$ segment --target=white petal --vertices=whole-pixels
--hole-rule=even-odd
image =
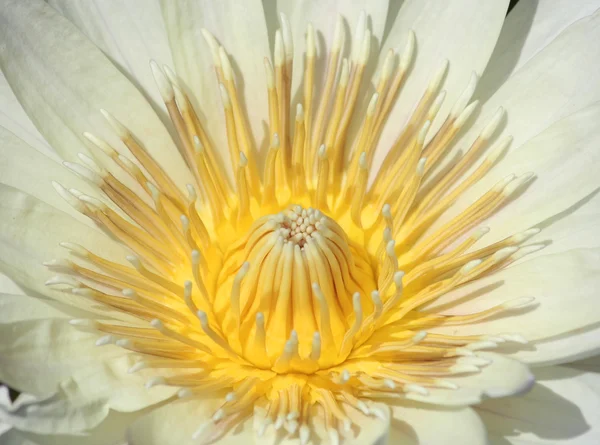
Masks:
[[[114,345],[95,346],[99,335],[70,325],[65,319],[23,321],[9,324],[0,324],[0,333],[2,337],[0,360],[0,379],[17,390],[29,392],[42,397],[48,397],[60,388],[60,404],[68,408],[68,401],[85,406],[94,414],[98,409],[106,414],[108,409],[124,412],[134,412],[156,404],[170,397],[176,392],[177,388],[163,386],[147,389],[144,385],[150,378],[156,375],[152,370],[143,370],[132,374],[127,371],[140,359],[134,355]],[[63,404],[62,398],[68,400]],[[34,431],[32,426],[27,429]]]
[[[119,1],[99,2],[92,0],[50,0],[49,3],[63,15],[72,22],[120,68],[144,93],[146,97],[151,98],[153,105],[159,109],[165,108],[149,66],[149,60],[155,60],[161,67],[164,63],[172,67],[172,58],[159,3],[157,0],[143,1]]]
[[[68,189],[74,188],[96,198],[101,198],[98,189],[75,175],[65,167],[55,160],[41,153],[27,144],[5,128],[0,127],[0,176],[2,183],[31,195],[61,211],[73,216],[76,220],[93,227],[93,223],[89,219],[73,209],[57,192],[52,185],[53,180]]]
[[[428,404],[446,406],[457,406],[474,405],[488,398],[505,397],[523,393],[529,390],[534,382],[534,378],[527,366],[518,361],[499,354],[487,352],[481,352],[476,355],[488,359],[491,363],[481,368],[479,372],[470,373],[444,378],[448,381],[458,385],[458,389],[444,389],[428,388],[429,394],[425,395],[414,393],[407,393],[408,399]]]
[[[101,366],[100,360],[119,355],[123,355],[123,351],[116,347],[93,347],[97,335],[82,331],[70,326],[66,320],[54,319],[24,321],[0,325],[0,330],[2,337],[0,360],[0,379],[7,384],[20,391],[24,391],[41,396],[49,396],[57,390],[60,383],[68,378],[79,368],[86,366]]]
[[[208,438],[211,434],[211,417],[223,401],[222,397],[208,397],[202,400],[177,400],[153,411],[140,419],[133,424],[129,431],[128,437],[130,445],[192,445],[199,441],[191,438],[206,422],[206,428],[201,438]],[[348,413],[352,420],[359,426],[359,430],[355,437],[344,438],[342,443],[346,445],[385,445],[390,419],[390,412],[386,405],[380,404],[374,404],[384,419],[374,416],[368,418],[354,410]],[[239,427],[234,427],[222,436],[216,436],[218,445],[235,445],[243,442],[250,443],[274,443],[276,433],[270,426],[262,437],[258,437],[253,427],[253,422],[261,420],[257,416],[256,420],[249,418]],[[288,438],[282,438],[277,434],[279,439],[275,442],[282,445],[296,445],[300,443],[298,437]],[[317,436],[316,443],[320,443],[318,437],[327,437],[317,419],[317,424],[312,434]]]
[[[571,332],[543,341],[535,341],[535,348],[527,349],[518,351],[518,358],[536,368],[540,367],[563,364],[590,357],[600,354],[600,345],[597,340],[600,336],[600,328],[593,326],[586,329]]]
[[[23,294],[22,288],[9,277],[0,271],[0,291],[6,293],[15,295],[19,295]]]
[[[81,317],[84,313],[52,300],[46,300],[37,297],[25,295],[15,295],[0,293],[0,324],[4,324],[22,321],[32,320],[55,319],[66,319],[70,317]]]
[[[128,426],[136,419],[147,412],[147,409],[133,413],[119,413],[111,410],[104,420],[96,426],[83,432],[71,432],[74,434],[38,434],[31,432],[22,421],[19,429],[12,429],[4,435],[0,435],[1,443],[5,445],[125,445],[125,432]],[[7,403],[0,402],[4,406],[8,407],[18,405],[21,398],[21,394],[17,399],[13,405],[9,399]],[[35,417],[31,416],[28,420],[35,431]],[[33,403],[29,406],[40,405],[40,404]],[[54,414],[61,415],[60,410]],[[21,428],[25,426],[25,431]]]
[[[286,14],[290,21],[294,35],[295,48],[302,51],[296,51],[296,60],[300,62],[305,46],[305,34],[307,25],[311,22],[316,32],[322,33],[325,48],[330,49],[333,36],[333,26],[339,14],[343,17],[348,26],[347,30],[353,34],[360,14],[363,10],[368,18],[368,27],[371,31],[372,36],[376,38],[378,46],[380,47],[389,10],[388,0],[369,1],[363,0],[349,2],[341,0],[327,0],[323,1],[311,0],[294,1],[290,0],[277,0],[277,11]],[[349,44],[351,36],[346,34],[346,39]],[[265,15],[273,14],[268,9]]]
[[[209,421],[219,405],[220,399],[208,397],[203,400],[176,400],[160,408],[155,409],[132,424],[128,432],[127,438],[130,445],[191,445],[199,442],[191,438],[203,423]],[[236,433],[233,440],[222,439],[219,443],[228,444],[240,443],[240,439],[252,444],[253,436],[251,429],[251,421],[245,421],[243,432],[236,428]]]
[[[108,407],[103,403],[99,403],[93,400],[85,399],[67,399],[61,388],[58,392],[50,397],[28,403],[20,404],[8,409],[0,407],[0,421],[5,421],[20,430],[31,431],[38,434],[76,434],[97,426],[108,415]]]
[[[374,38],[371,43],[370,61],[375,61],[380,51],[389,8],[388,0],[361,0],[357,1],[329,0],[322,1],[316,0],[295,1],[291,0],[277,0],[277,11],[286,14],[289,19],[294,40],[294,73],[292,87],[292,91],[297,93],[296,100],[302,100],[303,94],[297,88],[301,88],[304,72],[304,57],[306,49],[306,34],[308,23],[312,24],[317,36],[316,42],[317,56],[315,79],[317,78],[316,91],[321,91],[320,82],[324,82],[327,55],[332,46],[337,18],[341,16],[345,22],[344,39],[345,37],[344,56],[350,56],[352,49],[353,39],[360,14],[364,11],[367,18],[367,27]],[[273,23],[269,22],[270,32],[274,32],[279,26],[277,17],[273,17]],[[274,6],[266,11],[267,19],[274,13],[270,10],[275,10]],[[316,92],[315,101],[320,96]]]
[[[402,51],[406,42],[409,30],[414,30],[416,38],[416,47],[414,65],[401,91],[382,135],[379,152],[384,155],[398,135],[398,128],[402,128],[417,102],[424,93],[427,85],[442,65],[445,59],[449,61],[449,70],[442,87],[447,93],[444,103],[439,113],[440,119],[431,127],[436,129],[467,85],[473,72],[481,75],[493,50],[504,19],[508,1],[483,2],[476,0],[457,2],[438,2],[434,0],[405,0],[402,5],[383,47],[392,47]]]
[[[51,156],[56,156],[53,150],[48,144],[39,132],[17,99],[3,73],[0,72],[0,126],[4,127],[25,141],[30,145],[40,151]]]
[[[484,222],[491,230],[478,244],[487,245],[535,226],[545,227],[549,225],[552,217],[561,218],[559,214],[588,196],[600,186],[600,179],[597,173],[600,166],[600,152],[596,149],[600,144],[600,129],[597,124],[600,119],[600,102],[559,121],[528,141],[516,150],[510,152],[500,160],[497,164],[485,177],[463,194],[460,198],[435,225],[436,226],[448,221],[474,202],[503,178],[512,173],[519,176],[532,171],[536,178],[498,212]],[[600,219],[591,208],[586,211],[586,218],[572,219],[568,227],[563,226],[562,231],[578,231],[578,222],[597,227],[600,223]],[[551,234],[544,231],[534,238],[531,242],[551,239],[553,244],[559,244],[563,250],[571,248],[556,227]],[[542,249],[539,254],[546,253]]]
[[[0,65],[15,94],[41,133],[57,152],[69,160],[76,160],[77,152],[87,152],[82,133],[88,131],[106,138],[122,151],[127,152],[109,128],[99,110],[103,108],[114,114],[144,145],[150,153],[182,188],[192,179],[169,134],[144,97],[110,61],[66,19],[43,1],[22,2],[9,0],[0,12],[0,30],[3,44],[0,50]]]
[[[518,2],[508,15],[505,21],[493,54],[481,80],[478,90],[481,98],[489,98],[500,85],[547,45],[571,24],[584,17],[593,13],[600,5],[599,0],[587,0],[579,2],[575,8],[571,0],[542,0],[536,2],[526,1]]]
[[[585,372],[560,366],[544,368],[536,372],[537,383],[529,393],[523,397],[488,401],[477,408],[482,417],[490,434],[491,444],[540,445],[592,445],[600,442],[600,420],[597,413],[600,408],[600,375],[596,372]]]
[[[210,135],[219,154],[227,157],[227,141],[219,87],[214,70],[211,50],[202,33],[203,28],[208,30],[226,50],[234,68],[234,74],[244,111],[248,112],[248,118],[254,138],[260,146],[266,135],[263,126],[263,121],[268,120],[268,110],[263,60],[269,53],[267,31],[262,4],[259,0],[231,0],[215,2],[208,0],[184,0],[178,1],[162,0],[162,8],[176,71],[187,87],[205,129]]]
[[[81,298],[66,292],[53,290],[43,284],[55,274],[41,263],[57,258],[64,258],[68,255],[67,250],[59,246],[60,242],[73,242],[86,247],[104,257],[123,264],[127,253],[124,248],[98,230],[89,227],[31,196],[10,187],[0,184],[0,269],[20,284],[41,294],[74,306],[102,314],[107,317],[116,317],[123,320],[133,318],[116,311],[103,308],[98,304],[91,305]]]
[[[414,403],[406,403],[391,406],[393,417],[389,443],[393,444],[414,445],[450,445],[454,444],[469,445],[487,445],[487,436],[485,428],[481,419],[472,408],[452,408],[432,407]]]
[[[481,311],[521,297],[535,297],[538,304],[506,312],[502,315],[458,327],[440,327],[433,330],[446,333],[460,332],[460,335],[497,335],[503,333],[515,333],[520,334],[530,341],[539,340],[548,341],[555,337],[591,328],[600,321],[599,301],[597,294],[600,277],[600,249],[577,249],[554,255],[544,255],[507,268],[450,293],[443,297],[435,305],[447,305],[442,312],[448,314],[467,314]],[[595,337],[581,347],[590,351],[597,350],[600,343],[600,337]],[[522,359],[535,361],[535,344],[523,348],[527,350]],[[557,361],[566,350],[560,348],[552,358]],[[515,357],[521,357],[517,351]]]
[[[600,48],[593,43],[600,38],[600,11],[592,15],[578,21],[570,26],[551,43],[528,62],[517,72],[487,101],[483,105],[476,125],[461,138],[453,150],[463,147],[464,143],[471,143],[475,136],[490,119],[500,106],[507,110],[507,124],[497,132],[498,138],[511,134],[514,139],[509,150],[516,150],[526,141],[561,119],[600,100],[600,88],[597,81],[597,73],[600,66]],[[451,152],[448,159],[453,158]]]
[[[147,389],[144,384],[151,378],[157,376],[154,370],[142,370],[132,374],[127,371],[140,360],[135,354],[125,353],[123,349],[107,345],[99,348],[95,346],[95,340],[89,345],[88,349],[102,349],[107,348],[111,357],[92,363],[88,366],[81,366],[73,370],[68,383],[64,385],[66,394],[70,398],[77,398],[81,397],[85,399],[102,401],[111,409],[121,412],[133,412],[150,407],[168,399],[177,393],[178,387],[159,386]],[[119,351],[109,352],[114,349]]]

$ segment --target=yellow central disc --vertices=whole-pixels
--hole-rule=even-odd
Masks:
[[[371,313],[372,307],[370,295],[377,287],[370,259],[363,248],[350,240],[341,226],[318,210],[296,206],[292,206],[282,212],[262,217],[255,221],[247,232],[225,252],[224,263],[217,280],[217,290],[214,307],[216,316],[228,341],[234,350],[257,366],[271,368],[284,351],[288,342],[296,343],[299,356],[304,357],[310,355],[316,335],[320,337],[321,357],[319,367],[329,366],[344,359],[338,355],[346,336],[356,319],[356,306]],[[299,358],[289,371],[310,372]],[[264,326],[266,357],[256,339],[262,335],[261,322]]]

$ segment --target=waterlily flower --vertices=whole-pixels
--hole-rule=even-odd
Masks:
[[[523,1],[506,17],[508,1],[339,1],[177,0],[120,2],[3,0],[0,10],[0,64],[3,74],[0,157],[0,266],[6,276],[0,300],[0,381],[23,393],[14,403],[1,392],[0,421],[11,426],[1,439],[9,444],[150,445],[213,443],[379,444],[598,443],[598,365],[600,305],[599,169],[600,165],[599,2]]]

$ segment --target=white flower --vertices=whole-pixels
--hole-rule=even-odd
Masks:
[[[489,440],[595,443],[598,397],[582,388],[598,385],[596,360],[530,371],[529,366],[556,365],[594,356],[600,345],[598,213],[600,110],[597,76],[600,55],[597,4],[561,1],[523,2],[505,19],[507,1],[400,2],[270,1],[139,1],[123,2],[3,0],[0,10],[0,63],[4,76],[0,140],[0,266],[24,291],[7,282],[0,300],[0,381],[33,396],[0,403],[0,420],[13,426],[1,439],[20,445],[57,443],[159,445],[198,443],[258,443],[278,437],[291,443],[369,443],[482,444]]]

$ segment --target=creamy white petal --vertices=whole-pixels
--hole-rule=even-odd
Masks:
[[[453,327],[438,327],[433,330],[453,334],[458,328],[461,335],[496,335],[504,333],[513,333],[520,334],[530,341],[550,339],[557,336],[592,328],[600,322],[600,301],[597,297],[600,275],[600,249],[576,249],[553,255],[544,255],[507,268],[450,293],[440,299],[434,306],[441,306],[445,314],[466,314],[478,312],[523,297],[536,297],[537,304],[505,312],[504,314],[475,323]],[[591,351],[597,350],[600,342],[600,337],[595,337],[581,347]],[[535,343],[522,348],[528,351],[522,359],[535,361]],[[558,349],[552,359],[559,360],[566,349]],[[550,351],[546,351],[545,360],[549,358]],[[518,351],[515,356],[520,357]]]
[[[222,402],[222,398],[206,398],[202,400],[178,400],[155,410],[135,422],[129,430],[128,437],[129,445],[192,445],[200,440],[191,438],[206,422],[203,438],[211,437],[211,416]],[[354,435],[343,439],[343,445],[385,445],[390,419],[389,409],[384,404],[375,404],[382,418],[376,417],[367,417],[353,410],[347,414],[360,426],[359,430],[353,431]],[[253,428],[253,419],[248,419],[241,426],[235,427],[222,436],[216,436],[218,445],[235,445],[244,441],[249,444],[276,443],[283,445],[300,445],[299,437],[290,438],[282,437],[277,433],[278,441],[275,440],[276,435],[272,427],[267,430],[263,437],[258,437]],[[317,425],[313,433],[316,443],[320,443],[319,437],[323,432],[321,426]]]
[[[58,385],[69,377],[79,368],[87,366],[101,366],[100,361],[110,357],[123,355],[123,351],[116,347],[94,347],[96,335],[76,329],[63,319],[48,319],[24,321],[0,325],[0,330],[2,337],[0,360],[0,380],[18,390],[41,396],[50,396],[58,389]]]
[[[597,413],[600,408],[600,375],[596,372],[586,372],[566,367],[559,366],[544,368],[536,371],[537,383],[529,393],[523,397],[494,400],[483,403],[478,409],[490,434],[491,444],[496,445],[504,444],[525,445],[590,445],[600,443],[600,420]]]
[[[2,72],[0,72],[0,126],[4,127],[25,141],[30,145],[40,151],[51,156],[56,156],[53,150],[48,144],[39,132],[19,102]]]
[[[43,265],[43,262],[65,257],[66,250],[59,246],[60,242],[73,242],[87,247],[98,254],[123,264],[127,252],[122,246],[109,238],[97,229],[93,229],[79,222],[68,215],[40,201],[33,197],[8,186],[0,184],[0,269],[18,283],[34,291],[52,298],[105,316],[130,320],[134,318],[96,304],[92,305],[81,298],[66,292],[52,290],[43,283],[56,274]]]
[[[278,17],[272,11],[276,9],[277,13],[285,13],[289,19],[294,41],[294,73],[292,87],[298,101],[302,100],[303,94],[298,89],[302,85],[304,70],[304,57],[306,49],[306,34],[308,23],[312,24],[317,36],[316,45],[318,59],[315,76],[316,82],[323,82],[327,63],[327,54],[331,50],[335,31],[335,25],[338,15],[343,18],[345,26],[343,31],[345,42],[343,54],[347,58],[351,53],[351,46],[360,15],[363,10],[367,18],[367,27],[370,31],[373,38],[371,42],[370,61],[376,61],[380,51],[389,8],[388,0],[377,0],[373,1],[363,0],[355,1],[331,0],[322,1],[316,0],[277,0],[275,9],[275,1],[269,1],[270,8],[265,11],[268,19],[273,16],[270,22],[270,32],[274,33],[279,26]],[[321,91],[320,84],[316,84],[316,91]],[[319,96],[317,92],[314,97],[318,99]]]
[[[99,335],[70,325],[66,319],[47,319],[24,321],[7,324],[0,324],[0,333],[3,339],[0,357],[0,380],[21,391],[26,391],[42,397],[51,397],[58,389],[61,397],[52,399],[53,404],[55,400],[67,409],[77,410],[77,404],[85,406],[91,416],[96,416],[100,411],[105,414],[99,418],[93,417],[97,420],[104,418],[109,408],[120,412],[132,412],[149,407],[172,396],[176,388],[158,387],[148,390],[144,385],[150,377],[154,376],[151,371],[142,371],[132,374],[127,371],[140,358],[114,345],[95,346]],[[24,417],[22,422],[29,422]],[[48,408],[49,414],[53,411]]]
[[[455,101],[466,87],[473,72],[481,75],[492,52],[504,19],[508,3],[507,1],[484,2],[476,0],[456,2],[438,2],[434,0],[405,0],[402,5],[384,45],[384,49],[390,47],[403,50],[409,31],[414,30],[416,38],[415,62],[407,80],[400,93],[381,138],[379,154],[384,155],[398,135],[398,128],[404,125],[431,80],[442,66],[445,60],[449,60],[449,70],[442,87],[447,93],[444,103],[439,113],[440,118],[431,128],[436,128],[454,105]],[[375,161],[377,166],[384,156],[379,156],[379,161]]]
[[[125,441],[125,431],[129,424],[139,417],[140,413],[119,413],[111,411],[105,419],[97,426],[85,432],[76,435],[54,434],[37,434],[30,432],[26,432],[13,429],[4,435],[0,435],[0,439],[3,445],[127,445]]]
[[[214,398],[207,398],[203,400],[176,400],[145,415],[132,424],[127,433],[127,437],[129,445],[169,445],[173,444],[182,445],[192,444],[197,441],[192,439],[192,435],[204,422],[208,421],[218,406],[219,400]],[[245,440],[250,444],[253,436],[249,430],[250,422],[246,421],[244,432],[236,434],[234,440]]]
[[[211,49],[203,35],[203,29],[209,31],[225,49],[231,60],[242,105],[247,109],[250,128],[259,146],[266,137],[264,123],[268,118],[268,110],[263,60],[269,53],[267,30],[262,3],[258,0],[245,1],[241,0],[214,1],[206,0],[199,1],[189,0],[174,1],[161,0],[162,9],[173,57],[175,71],[180,76],[192,97],[192,101],[206,130],[210,135],[217,151],[227,159],[227,141],[219,86],[215,74]]]
[[[579,1],[575,7],[571,0],[542,0],[538,1],[524,1],[518,2],[508,15],[505,21],[496,46],[479,86],[479,93],[481,98],[489,98],[499,86],[529,60],[545,47],[565,29],[574,22],[593,13],[600,5],[599,0],[589,0]]]
[[[87,346],[87,350],[108,348],[107,358],[100,361],[96,360],[88,366],[81,366],[73,370],[68,381],[74,384],[64,384],[66,396],[73,399],[83,398],[87,400],[100,400],[113,410],[121,412],[133,412],[147,408],[170,398],[178,391],[177,387],[160,386],[147,389],[144,384],[151,378],[156,376],[156,372],[152,370],[143,370],[132,374],[127,371],[140,360],[138,355],[131,353],[126,353],[123,349],[108,345],[97,348],[95,345],[98,334]],[[115,353],[109,352],[114,349]]]
[[[479,242],[478,246],[486,245],[539,225],[553,230],[540,232],[531,242],[550,240],[555,244],[560,245],[563,250],[571,248],[561,231],[578,231],[578,223],[593,227],[600,225],[600,219],[591,208],[585,210],[586,218],[580,216],[571,220],[569,226],[562,225],[562,230],[558,227],[552,229],[551,218],[556,217],[560,219],[560,212],[565,211],[587,197],[600,187],[600,179],[597,172],[600,167],[600,129],[597,124],[600,119],[600,101],[557,122],[502,158],[492,170],[481,180],[462,195],[434,226],[439,226],[457,216],[503,178],[513,173],[519,176],[533,171],[535,178],[528,184],[522,187],[522,193],[516,193],[514,199],[491,217],[480,224],[490,227],[491,231]],[[588,204],[582,204],[582,211]],[[545,254],[544,249],[537,254]]]
[[[81,318],[86,313],[55,301],[34,296],[0,293],[0,324],[4,324],[16,322],[33,320],[56,319]]]
[[[496,133],[498,138],[507,135],[512,135],[514,139],[509,150],[516,150],[525,142],[559,120],[593,104],[600,99],[600,88],[597,81],[597,73],[600,68],[600,48],[595,43],[600,37],[600,11],[596,13],[580,20],[570,26],[519,70],[487,101],[483,105],[476,123],[470,131],[466,132],[453,149],[455,151],[470,143],[502,105],[507,112],[506,124]],[[449,158],[453,157],[451,150]]]
[[[165,109],[149,65],[149,60],[154,60],[161,65],[166,64],[172,67],[172,57],[162,16],[159,0],[127,0],[109,1],[83,0],[49,0],[50,4],[74,24],[96,45],[100,48],[121,71],[128,74],[129,79],[138,86],[157,109]]]
[[[22,404],[11,409],[0,407],[0,418],[20,430],[31,431],[38,434],[75,434],[97,426],[108,414],[108,408],[102,402],[82,398],[69,400],[65,397],[61,387],[58,393],[40,400]]]
[[[534,378],[527,366],[516,360],[502,355],[489,352],[480,352],[475,355],[488,360],[489,364],[481,368],[479,372],[475,372],[444,378],[449,382],[459,385],[457,389],[446,389],[428,388],[428,395],[409,392],[406,397],[407,399],[434,405],[449,406],[457,406],[474,405],[488,398],[505,397],[524,393],[534,384]]]
[[[389,2],[385,0],[366,1],[362,0],[349,2],[341,0],[328,0],[324,1],[312,0],[295,1],[291,0],[278,0],[276,6],[277,12],[286,14],[291,24],[294,37],[297,61],[301,61],[305,46],[305,34],[307,25],[311,22],[316,32],[321,33],[325,48],[331,48],[335,21],[338,15],[344,19],[348,26],[347,31],[354,32],[359,16],[363,10],[368,20],[367,24],[373,37],[377,38],[377,49],[381,45],[389,9]],[[275,8],[274,2],[268,1],[269,10]],[[351,35],[346,35],[346,42],[350,43]],[[266,10],[267,17],[273,12]],[[326,54],[321,51],[319,54]],[[299,68],[303,63],[299,63]]]
[[[418,445],[452,445],[456,444],[467,445],[484,445],[488,443],[486,429],[481,419],[472,408],[448,408],[428,406],[423,404],[406,402],[406,403],[391,406],[393,417],[389,440],[389,444]]]
[[[39,430],[39,425],[36,425],[34,416],[28,416],[28,419],[20,418],[21,422],[17,428],[13,428],[7,433],[0,436],[0,442],[4,445],[125,445],[125,432],[127,427],[140,416],[145,414],[148,410],[143,410],[132,413],[120,413],[112,410],[97,426],[79,432],[69,431],[65,434],[46,433],[42,434],[33,431]],[[0,395],[0,404],[6,408],[12,408],[11,411],[19,412],[18,408],[26,404],[29,411],[38,408],[49,409],[49,403],[42,401],[35,403],[28,402],[24,404],[22,400],[24,395],[20,395],[14,403],[1,390]],[[62,413],[58,410],[48,413],[48,419],[53,414],[58,416]],[[54,419],[59,421],[63,419]]]
[[[78,177],[56,160],[41,153],[3,127],[0,127],[0,182],[14,188],[31,195],[87,225],[93,227],[93,223],[89,219],[73,209],[59,194],[52,185],[53,180],[68,189],[73,188],[96,198],[101,197],[96,186],[92,186],[84,180]]]
[[[0,291],[6,293],[17,295],[23,294],[23,290],[19,286],[19,285],[10,278],[0,271]]]
[[[547,340],[535,342],[535,348],[517,351],[519,359],[529,364],[535,368],[564,364],[569,364],[576,360],[580,360],[595,356],[600,353],[600,345],[597,340],[600,336],[600,327],[595,325],[585,329],[571,332],[551,338]]]
[[[104,108],[121,120],[146,147],[149,152],[181,187],[191,180],[191,175],[185,166],[169,134],[144,97],[131,83],[76,27],[43,1],[35,0],[27,2],[8,0],[0,11],[0,33],[3,43],[0,49],[0,65],[15,94],[40,132],[58,153],[69,160],[76,160],[77,152],[87,152],[82,132],[89,131],[107,139],[125,153],[125,149],[109,128],[99,110]]]

